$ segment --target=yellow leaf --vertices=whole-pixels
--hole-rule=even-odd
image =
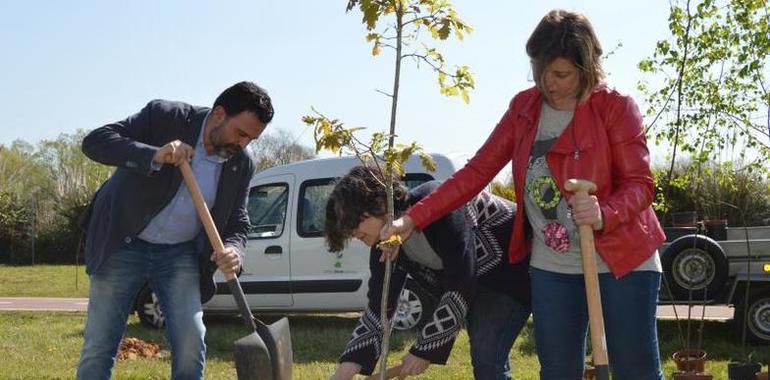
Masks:
[[[385,246],[397,246],[402,244],[402,240],[400,236],[398,235],[392,235],[391,237],[378,243],[376,248],[381,248]]]

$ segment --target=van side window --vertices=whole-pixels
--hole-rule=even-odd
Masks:
[[[276,237],[281,235],[283,231],[287,207],[288,193],[288,184],[284,183],[277,183],[258,186],[251,189],[248,201],[248,210],[251,227],[248,235],[248,239],[261,238]]]
[[[301,186],[299,196],[297,230],[299,236],[304,237],[320,237],[322,236],[325,219],[326,202],[335,184],[334,179],[330,178],[305,181]],[[422,173],[409,173],[403,179],[402,184],[411,189],[423,183],[433,180],[432,176]]]
[[[334,187],[334,179],[320,179],[307,181],[303,183],[300,189],[298,211],[298,235],[305,237],[321,237],[325,221],[325,212],[327,199]]]

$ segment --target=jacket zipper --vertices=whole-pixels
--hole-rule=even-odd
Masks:
[[[577,143],[576,134],[575,130],[576,126],[574,118],[574,113],[573,115],[573,127],[571,131],[571,135],[574,148],[573,157],[574,161],[579,161],[580,155],[579,147]]]

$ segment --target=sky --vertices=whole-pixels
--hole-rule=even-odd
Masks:
[[[151,99],[162,98],[209,106],[223,89],[240,80],[250,80],[268,89],[277,114],[268,129],[286,129],[303,145],[313,146],[312,132],[300,120],[314,108],[351,126],[366,127],[365,135],[388,129],[391,100],[377,91],[391,92],[394,55],[388,50],[373,58],[359,11],[345,12],[346,0],[238,0],[224,1],[180,0],[84,1],[3,0],[0,4],[0,109],[5,121],[0,128],[0,145],[19,139],[32,143],[119,120],[140,110]],[[635,84],[644,77],[635,66],[642,59],[651,55],[657,41],[667,37],[668,1],[646,1],[568,0],[556,1],[453,0],[456,11],[475,30],[463,40],[438,44],[449,64],[469,65],[477,84],[469,104],[440,94],[434,73],[427,67],[404,61],[396,131],[400,142],[419,141],[428,151],[470,156],[483,144],[515,93],[533,85],[524,46],[532,30],[546,12],[555,8],[581,11],[589,17],[605,50],[617,49],[604,63],[610,85],[634,96],[644,112],[647,107]],[[664,150],[653,149],[653,161],[663,161]]]

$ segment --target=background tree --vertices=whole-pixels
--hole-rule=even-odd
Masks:
[[[379,91],[391,99],[390,127],[387,133],[373,133],[367,143],[354,136],[360,128],[346,128],[338,119],[331,119],[314,109],[315,115],[302,117],[304,122],[313,127],[317,150],[326,149],[338,154],[353,153],[363,161],[377,166],[385,174],[387,201],[386,223],[393,221],[393,174],[403,176],[403,163],[413,154],[419,154],[426,169],[433,170],[435,163],[415,141],[409,144],[395,144],[400,77],[402,62],[406,59],[429,66],[437,75],[440,93],[449,96],[461,96],[465,102],[469,102],[469,90],[474,87],[474,82],[467,66],[460,66],[450,70],[446,66],[444,57],[437,49],[422,41],[421,34],[427,30],[433,40],[447,40],[451,35],[461,40],[465,34],[471,32],[471,28],[459,18],[451,4],[445,0],[348,0],[347,12],[357,7],[363,15],[362,21],[368,32],[365,39],[372,44],[371,54],[377,56],[386,48],[394,52],[394,70],[392,90],[388,93]],[[392,263],[386,259],[381,308],[381,323],[383,327],[383,338],[380,362],[380,368],[383,378],[389,349],[390,325],[387,314],[387,298]]]
[[[8,148],[0,148],[0,261],[27,264],[35,262],[73,262],[76,255],[81,232],[77,224],[78,218],[97,188],[111,174],[112,168],[91,161],[81,153],[80,144],[85,132],[79,131],[71,135],[63,134],[54,140],[43,140],[35,147],[23,141],[16,141]]]
[[[270,167],[313,158],[316,156],[314,149],[300,144],[296,143],[297,138],[289,132],[278,128],[277,132],[262,136],[251,144],[252,157],[255,162],[257,172],[261,171]]]
[[[79,219],[97,189],[109,176],[114,168],[100,164],[86,157],[81,150],[81,143],[87,131],[80,130],[73,134],[62,134],[55,140],[44,140],[40,142],[35,157],[41,167],[45,168],[46,174],[51,187],[41,191],[43,207],[39,207],[37,216],[41,223],[41,231],[40,248],[51,262],[73,262],[77,253],[78,245],[82,233],[78,224]]]
[[[662,188],[664,199],[677,186],[692,180],[715,174],[714,167],[707,164],[710,160],[739,162],[744,165],[733,170],[758,170],[767,172],[770,158],[770,98],[767,79],[770,72],[770,14],[766,0],[672,0],[669,21],[670,37],[658,42],[652,56],[638,64],[642,72],[664,76],[662,85],[653,89],[644,81],[638,86],[647,96],[649,116],[655,115],[647,130],[658,143],[666,141],[673,147],[670,164]],[[675,162],[680,151],[690,158],[690,164],[677,182],[673,180]]]
[[[28,263],[31,255],[33,231],[31,227],[34,217],[30,201],[39,188],[47,186],[43,168],[39,167],[34,159],[35,149],[31,144],[17,139],[8,147],[0,146],[0,260],[9,263]]]

